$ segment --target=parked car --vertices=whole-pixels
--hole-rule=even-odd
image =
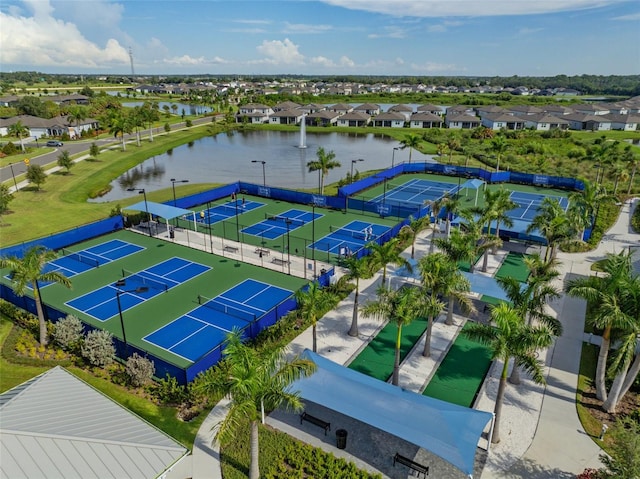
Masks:
[[[46,146],[49,147],[59,147],[63,146],[63,142],[56,140],[50,140],[46,142]]]

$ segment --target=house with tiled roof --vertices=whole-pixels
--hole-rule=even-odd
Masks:
[[[50,96],[46,97],[46,100],[51,101],[59,105],[67,105],[72,104],[85,105],[89,105],[89,97],[81,94],[75,93],[76,94],[62,95],[58,95]]]
[[[451,114],[447,113],[445,120],[445,124],[447,128],[456,129],[475,129],[481,125],[481,119],[473,115],[465,113],[463,114],[456,114],[458,113]]]
[[[5,96],[0,98],[0,106],[9,107],[13,106],[18,103],[18,102],[21,98],[21,97],[14,95],[8,95],[10,96]]]
[[[300,108],[301,105],[295,102],[289,101],[285,101],[277,104],[272,107],[272,111],[277,112],[285,110],[292,110],[298,108]]]
[[[269,120],[269,124],[276,125],[274,124],[287,125],[295,125],[299,124],[302,120],[304,114],[305,113],[298,109],[290,109],[288,110],[282,110],[276,111],[270,115]]]
[[[366,113],[357,111],[353,111],[343,115],[338,118],[337,122],[337,126],[348,127],[364,127],[368,125],[372,117]]]
[[[261,124],[268,123],[270,116],[274,113],[271,107],[263,104],[255,103],[249,103],[239,107],[239,111],[236,115],[236,122],[241,123],[245,121],[254,124]]]
[[[484,105],[473,108],[477,115],[482,118],[484,115],[491,114],[495,115],[498,114],[503,114],[509,112],[505,108],[495,105]]]
[[[0,135],[7,135],[8,128],[19,121],[27,128],[29,132],[28,136],[36,138],[49,137],[60,137],[66,134],[71,138],[78,137],[85,131],[91,129],[95,130],[99,128],[99,124],[98,120],[91,118],[87,118],[77,123],[71,124],[66,116],[59,116],[49,119],[36,117],[29,115],[20,115],[13,117],[4,119],[0,119]]]
[[[606,115],[597,115],[582,113],[574,113],[562,117],[570,123],[570,129],[574,130],[597,131],[610,131],[612,126],[612,121],[608,119]]]
[[[409,127],[412,128],[441,128],[443,125],[443,119],[441,116],[428,112],[416,112],[411,115]]]
[[[397,104],[399,105],[394,105],[390,107],[387,111],[390,112],[398,113],[402,114],[405,118],[405,121],[409,121],[413,113],[413,109],[407,105],[403,104]]]
[[[611,120],[611,130],[634,131],[640,131],[640,115],[636,114],[611,114],[606,116],[607,119]]]
[[[584,114],[595,115],[607,115],[611,113],[611,112],[607,106],[604,106],[588,103],[584,104],[580,104],[570,106],[575,112]]]
[[[503,129],[510,130],[521,130],[525,128],[525,123],[524,119],[517,116],[505,113],[486,113],[481,116],[481,125],[494,130],[499,130]]]
[[[312,113],[319,111],[325,110],[327,105],[308,103],[310,104],[303,105],[299,108],[301,111],[307,114]]]
[[[309,114],[304,117],[305,119],[306,125],[313,126],[329,126],[337,124],[338,119],[341,115],[339,112],[326,110],[318,111]]]
[[[562,117],[558,117],[545,113],[534,115],[529,115],[523,118],[526,128],[531,128],[540,131],[548,131],[553,129],[566,130],[570,127],[570,122]]]
[[[378,127],[403,128],[406,122],[406,118],[403,114],[395,112],[383,112],[373,118],[373,126]]]
[[[416,112],[421,113],[429,113],[435,115],[441,116],[442,117],[445,113],[445,109],[442,107],[436,105],[430,104],[423,104],[425,105],[421,105],[416,108]]]
[[[542,108],[530,105],[514,105],[508,107],[507,110],[510,113],[517,116],[524,117],[530,115],[536,115],[540,114],[544,112]]]
[[[379,114],[380,114],[381,110],[380,106],[376,104],[370,103],[365,103],[355,107],[353,111],[358,112],[364,113],[370,116],[375,116]]]
[[[338,113],[341,115],[348,113],[354,110],[354,107],[348,104],[342,103],[338,103],[327,107],[327,110]]]
[[[544,105],[542,108],[544,112],[553,116],[560,117],[564,115],[570,114],[576,112],[571,108],[566,106],[555,104],[551,104],[547,105]]]

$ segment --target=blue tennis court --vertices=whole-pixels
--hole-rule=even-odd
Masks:
[[[43,272],[51,272],[56,271],[64,275],[69,278],[108,263],[125,257],[145,249],[144,247],[116,239],[99,244],[83,250],[75,251],[64,249],[58,251],[63,255],[58,258],[45,264],[43,268]],[[53,283],[48,282],[39,282],[39,287],[43,288]]]
[[[199,306],[161,328],[144,337],[145,341],[194,362],[208,352],[217,347],[225,340],[227,334],[234,329],[239,329],[247,336],[252,323],[274,307],[292,295],[291,291],[252,279],[247,279],[214,298],[198,297]]]
[[[517,208],[511,210],[507,213],[509,217],[530,222],[538,213],[539,206],[540,206],[545,198],[550,198],[559,202],[560,206],[566,211],[569,204],[568,198],[560,196],[547,195],[541,194],[521,192],[512,192],[510,197],[512,201],[518,204]]]
[[[359,250],[369,242],[379,237],[390,229],[388,226],[356,220],[342,227],[330,227],[331,231],[330,233],[309,246],[309,248],[315,248],[316,250],[327,251],[334,254],[347,255]]]
[[[198,214],[196,216],[198,222],[208,224],[212,224],[229,219],[237,214],[241,214],[258,208],[264,206],[264,203],[253,201],[247,201],[239,199],[235,199],[224,204],[217,205],[208,209],[203,210]]]
[[[174,257],[145,270],[133,273],[123,270],[123,278],[117,284],[110,284],[67,302],[66,305],[84,313],[100,321],[105,321],[116,315],[121,311],[125,311],[205,272],[212,268],[180,258]]]
[[[276,215],[265,214],[265,220],[261,222],[248,227],[241,230],[242,233],[272,240],[287,234],[288,231],[292,231],[314,221],[314,213],[307,211],[295,209],[291,209],[287,211]],[[315,213],[315,219],[320,219],[323,215],[319,213]]]
[[[456,193],[458,186],[454,184],[434,181],[421,179],[413,179],[409,181],[401,184],[388,184],[386,193],[373,198],[370,202],[382,204],[384,200],[415,205],[422,205],[427,201],[437,200],[447,194],[452,195]]]

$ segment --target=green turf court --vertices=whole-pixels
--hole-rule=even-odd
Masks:
[[[142,251],[86,271],[71,278],[73,289],[69,290],[58,284],[49,285],[41,289],[43,302],[61,311],[72,313],[89,324],[109,331],[116,337],[122,339],[121,323],[117,314],[102,322],[84,313],[68,307],[65,303],[113,283],[122,277],[122,269],[134,272],[144,270],[172,258],[181,258],[210,268],[205,272],[181,283],[123,312],[127,342],[181,368],[188,367],[193,363],[141,339],[199,306],[198,295],[213,298],[247,279],[252,279],[294,292],[306,284],[306,280],[267,269],[237,261],[129,231],[120,231],[92,239],[69,248],[74,251],[80,251],[116,238],[143,247]],[[0,280],[9,285],[5,270]]]
[[[392,374],[393,370],[397,332],[397,323],[389,322],[349,365],[349,368],[383,381],[387,381]],[[417,318],[408,325],[403,326],[402,331],[400,354],[400,362],[406,357],[425,331],[427,327],[428,322],[426,318]]]
[[[194,221],[187,219],[178,219],[176,223],[179,227],[198,231],[216,238],[222,238],[286,253],[288,245],[290,254],[301,257],[310,258],[315,254],[315,259],[329,263],[337,264],[338,256],[330,251],[335,245],[335,240],[322,240],[331,234],[331,227],[336,228],[342,227],[356,221],[363,221],[377,225],[381,225],[389,229],[398,223],[398,218],[383,218],[369,214],[365,215],[351,211],[347,212],[323,207],[314,207],[256,196],[239,194],[237,198],[245,198],[247,204],[258,203],[263,205],[244,211],[239,207],[237,218],[232,209],[230,218],[209,225],[198,223],[194,226]],[[301,226],[292,224],[288,236],[285,229],[279,237],[271,239],[267,235],[249,234],[243,231],[265,221],[267,217],[281,215],[291,210],[298,210],[316,214],[316,221],[307,221]],[[229,203],[230,198],[226,197],[208,204],[211,208]],[[206,204],[191,210],[199,212],[208,208]],[[317,246],[314,253],[308,246],[313,243],[314,238]]]
[[[527,255],[522,253],[510,252],[508,254],[496,273],[495,277],[500,278],[512,277],[521,282],[526,282],[530,273],[524,262]]]
[[[472,407],[477,394],[481,387],[491,364],[491,350],[487,346],[467,338],[462,332],[469,327],[470,323],[466,323],[424,391],[423,395],[431,397],[466,407]]]

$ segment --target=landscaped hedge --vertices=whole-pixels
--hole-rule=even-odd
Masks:
[[[635,210],[631,219],[631,224],[632,228],[636,233],[640,233],[640,205],[636,205],[636,206]]]

